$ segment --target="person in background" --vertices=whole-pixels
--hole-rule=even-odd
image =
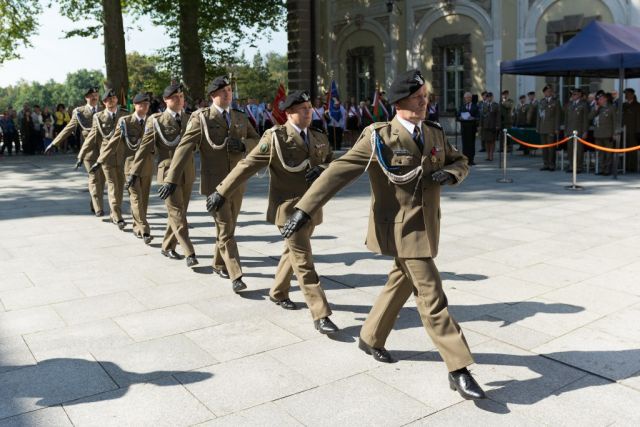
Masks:
[[[54,130],[54,126],[52,122],[52,116],[50,115],[45,121],[43,127],[43,142],[41,150],[43,151],[53,140],[55,132]]]
[[[43,139],[43,124],[44,126],[43,116],[39,105],[34,105],[34,109],[31,115],[33,130],[31,137],[31,146],[34,153],[42,153],[43,151],[42,145]]]
[[[476,103],[472,102],[472,95],[469,91],[464,94],[464,101],[458,113],[458,119],[461,125],[461,134],[463,149],[463,154],[467,157],[469,166],[475,165],[474,159],[475,155],[476,147],[475,141],[480,113],[479,109]]]
[[[13,116],[14,112],[9,108],[0,118],[0,128],[3,134],[2,139],[3,144],[0,153],[0,155],[3,155],[6,148],[8,151],[8,155],[11,156],[12,154],[12,145],[14,145],[16,154],[20,151],[20,143],[18,133]]]
[[[33,126],[33,122],[31,112],[29,107],[25,106],[22,111],[19,119],[20,125],[20,136],[22,144],[22,150],[24,154],[29,155],[34,155],[34,150],[32,144]]]
[[[640,103],[638,103],[635,93],[635,90],[631,88],[624,89],[624,98],[622,123],[626,128],[626,147],[638,146],[638,133],[640,130]],[[626,170],[631,171],[638,172],[638,151],[633,151],[626,153]]]
[[[312,122],[311,126],[318,129],[326,129],[326,123],[324,120],[324,108],[322,99],[319,97],[317,97],[314,102],[312,113]]]
[[[613,140],[616,124],[616,111],[611,104],[611,98],[610,94],[600,93],[596,97],[596,106],[591,112],[589,117],[593,120],[595,143],[601,147],[610,148],[614,148]],[[613,154],[608,152],[598,151],[598,157],[600,169],[596,174],[607,176],[611,175],[613,166]]]
[[[429,98],[428,111],[428,120],[431,121],[435,122],[439,122],[439,111],[438,96],[433,94],[430,94]]]
[[[328,122],[328,127],[327,132],[329,140],[332,144],[334,150],[342,150],[342,145],[343,133],[346,128],[346,122],[347,116],[345,108],[340,103],[339,99],[334,98],[334,109],[328,108],[325,114],[326,119]]]

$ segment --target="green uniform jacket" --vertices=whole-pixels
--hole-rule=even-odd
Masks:
[[[214,192],[216,187],[243,157],[245,153],[239,152],[230,152],[223,145],[227,137],[243,140],[247,154],[256,146],[259,136],[249,121],[245,113],[234,109],[230,110],[231,127],[227,128],[227,123],[214,106],[201,109],[192,114],[185,133],[175,153],[166,177],[167,182],[176,183],[195,148],[200,150],[200,194],[208,195]],[[207,138],[204,127],[205,125],[211,144]]]
[[[366,245],[373,252],[401,258],[427,258],[437,256],[440,230],[440,199],[441,185],[432,181],[431,174],[440,169],[451,173],[458,184],[466,177],[469,171],[467,159],[447,142],[443,131],[437,123],[423,122],[422,129],[425,145],[422,153],[417,145],[398,119],[394,118],[391,122],[378,123],[366,128],[352,149],[331,164],[327,169],[314,183],[295,207],[311,215],[342,188],[350,183],[364,172],[371,159],[368,171],[371,186],[372,196]],[[423,176],[402,185],[392,184],[383,172],[376,155],[372,156],[371,136],[375,127],[382,140],[382,159],[389,167],[398,167],[396,174],[404,174],[421,165],[423,169]]]
[[[519,104],[515,109],[514,115],[515,117],[515,123],[514,123],[516,127],[527,127],[529,123],[529,112],[531,108],[530,104]]]
[[[565,107],[564,118],[565,116],[565,136],[571,136],[573,131],[576,130],[579,137],[582,137],[583,134],[588,131],[589,123],[589,106],[587,102],[583,100],[579,100],[576,102],[570,101]]]
[[[136,153],[130,172],[131,175],[140,176],[144,174],[145,168],[148,168],[147,163],[157,152],[158,164],[157,180],[158,184],[165,184],[166,175],[170,167],[174,153],[180,141],[180,137],[184,135],[190,114],[183,112],[181,114],[181,124],[180,126],[167,109],[163,112],[153,114],[146,120],[144,133],[141,144]],[[185,160],[182,174],[174,179],[173,183],[179,185],[183,185],[187,183],[192,183],[195,179],[195,165],[192,150],[189,157]],[[160,135],[156,127],[161,131]]]
[[[82,140],[86,139],[92,127],[93,121],[92,122],[93,115],[92,108],[88,105],[84,105],[73,110],[70,121],[56,137],[52,142],[52,145],[57,147],[65,140],[75,132],[77,126],[80,126],[82,130]]]
[[[594,138],[611,138],[614,134],[616,126],[616,116],[617,116],[615,107],[608,104],[597,109],[593,109],[590,114],[590,118],[593,120],[594,128]]]
[[[513,114],[514,102],[512,99],[502,100],[500,105],[501,117],[501,128],[507,128],[507,129],[511,127],[513,123]]]
[[[623,105],[623,113],[622,122],[625,127],[626,125],[627,146],[632,146],[636,144],[636,135],[640,130],[640,103],[633,101],[635,102],[625,102]]]
[[[114,119],[111,119],[107,110],[103,110],[97,113],[93,116],[93,124],[91,130],[85,139],[78,155],[79,160],[97,161],[101,151],[106,147],[116,128],[117,123],[120,118],[128,113],[118,107],[115,113]]]
[[[559,131],[561,120],[561,108],[560,104],[556,98],[551,97],[550,99],[544,98],[539,101],[537,107],[537,122],[536,129],[539,134],[553,134]]]
[[[141,144],[144,131],[144,124],[140,124],[134,113],[123,117],[118,121],[116,129],[111,139],[101,152],[98,161],[99,163],[114,166],[124,164],[125,174],[130,174],[136,152]],[[153,166],[152,158],[149,156],[139,176],[152,176]]]
[[[480,114],[480,127],[484,130],[491,131],[495,131],[499,126],[498,120],[500,107],[498,103],[494,102],[486,102],[482,104]]]
[[[293,127],[288,122],[284,125],[275,126],[266,131],[258,144],[245,159],[241,160],[237,165],[223,180],[218,186],[216,190],[226,198],[230,195],[250,177],[261,169],[268,166],[270,175],[269,199],[266,220],[278,226],[283,226],[288,218],[294,213],[294,206],[310,187],[305,180],[305,175],[309,168],[316,166],[326,168],[333,159],[333,152],[323,131],[311,128],[308,129],[308,147]],[[312,216],[313,225],[319,225],[322,221],[322,209],[317,209]],[[308,158],[310,166],[300,171],[291,171],[290,168],[295,167],[303,163]],[[285,164],[280,159],[279,151]]]

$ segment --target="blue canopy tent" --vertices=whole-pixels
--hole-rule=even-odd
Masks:
[[[612,78],[619,78],[619,93],[622,97],[624,78],[640,78],[640,28],[593,21],[569,41],[556,48],[538,55],[520,60],[502,61],[500,65],[500,71],[501,75],[500,84],[502,92],[502,74],[510,74],[567,77],[574,76]],[[622,128],[622,103],[619,103],[618,128]],[[619,137],[615,145],[619,147]],[[617,166],[613,173],[617,176]]]

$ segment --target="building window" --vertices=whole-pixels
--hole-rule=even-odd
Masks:
[[[464,92],[463,82],[464,80],[464,68],[462,56],[463,51],[462,46],[449,46],[443,48],[443,60],[444,68],[443,72],[444,90],[444,105],[447,111],[453,111],[458,109],[462,100]]]
[[[374,62],[374,47],[358,47],[347,51],[347,91],[349,98],[353,97],[358,102],[372,97],[375,89]]]

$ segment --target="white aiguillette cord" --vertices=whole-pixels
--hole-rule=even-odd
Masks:
[[[173,141],[168,141],[163,135],[156,117],[153,117],[152,120],[154,129],[158,134],[159,135],[162,142],[169,147],[172,148],[176,147],[179,143],[181,138],[180,132]]]

